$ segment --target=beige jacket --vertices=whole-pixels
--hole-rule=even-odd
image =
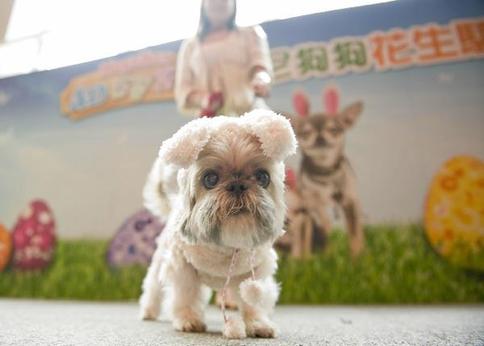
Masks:
[[[183,41],[178,54],[175,84],[175,97],[179,110],[183,113],[198,116],[201,110],[187,105],[187,98],[189,94],[196,91],[208,94],[215,92],[222,92],[224,96],[224,107],[220,110],[220,114],[229,115],[240,115],[253,109],[255,97],[251,83],[253,68],[262,66],[272,77],[272,64],[266,34],[260,26],[239,28],[229,33],[227,37],[220,41],[210,42],[202,42],[196,37]]]

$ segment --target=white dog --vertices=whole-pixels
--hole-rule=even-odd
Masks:
[[[273,278],[277,265],[277,256],[272,247],[274,240],[282,234],[286,208],[284,200],[284,159],[296,151],[296,139],[289,120],[268,110],[256,110],[237,118],[230,117],[202,118],[189,122],[169,139],[163,142],[144,189],[145,206],[166,222],[165,230],[159,238],[157,248],[143,283],[143,293],[140,299],[142,319],[155,319],[159,316],[162,299],[164,307],[169,306],[174,328],[186,332],[202,332],[206,329],[203,313],[211,289],[221,290],[224,298],[226,289],[235,298],[243,318],[227,318],[222,304],[225,321],[223,335],[228,338],[261,337],[275,337],[276,328],[269,318],[279,294],[279,288]]]

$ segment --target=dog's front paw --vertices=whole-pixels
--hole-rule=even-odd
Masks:
[[[147,305],[149,306],[141,306],[140,311],[140,318],[143,320],[156,320],[158,317],[160,313],[160,308],[155,306],[151,306]]]
[[[240,318],[232,317],[228,317],[227,321],[224,323],[223,336],[229,339],[242,339],[246,337],[246,333],[244,323]]]
[[[261,320],[258,319],[250,321],[246,321],[246,329],[247,335],[251,337],[266,338],[274,338],[276,335],[277,329],[274,323],[268,320]]]
[[[173,326],[176,330],[184,332],[196,333],[200,333],[206,331],[206,326],[204,322],[199,319],[195,318],[175,318],[173,321]]]

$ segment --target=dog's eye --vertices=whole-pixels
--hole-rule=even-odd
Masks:
[[[208,189],[210,189],[214,188],[217,184],[219,180],[219,177],[217,173],[213,171],[209,171],[205,173],[202,179],[204,187]]]
[[[311,131],[309,130],[302,130],[304,131],[300,131],[298,135],[301,137],[306,138],[311,134]]]
[[[261,187],[265,188],[269,185],[270,181],[270,177],[269,173],[265,170],[264,169],[260,169],[255,172],[255,177],[257,181],[257,182]]]
[[[331,134],[335,136],[340,134],[341,132],[342,131],[338,128],[330,128],[329,131]]]

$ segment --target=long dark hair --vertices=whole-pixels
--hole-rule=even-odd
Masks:
[[[197,32],[197,36],[200,41],[203,41],[205,38],[212,30],[210,21],[207,16],[204,9],[204,0],[202,0],[201,4],[200,15],[200,19],[198,28]],[[232,0],[234,3],[234,7],[232,15],[228,19],[226,24],[229,31],[237,29],[235,21],[237,9],[236,0]]]

